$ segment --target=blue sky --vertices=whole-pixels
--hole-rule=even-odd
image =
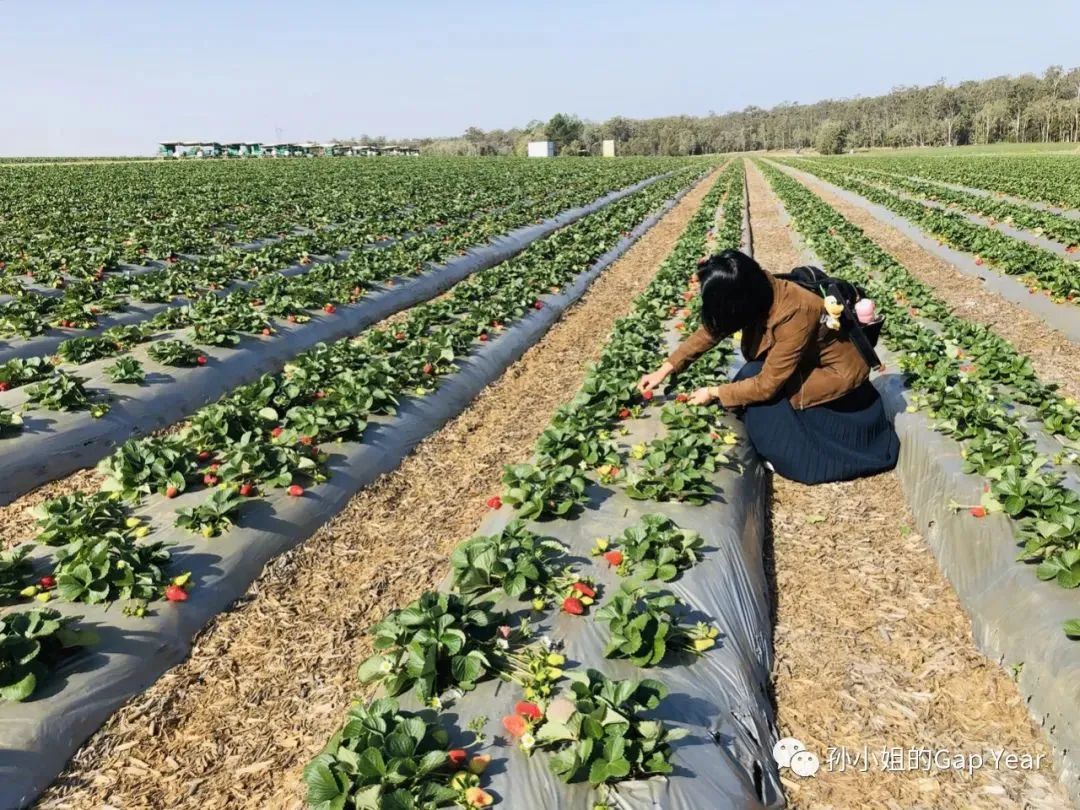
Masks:
[[[5,74],[0,86],[0,155],[149,154],[159,139],[274,139],[279,128],[284,139],[298,140],[383,134],[390,136],[456,135],[472,124],[485,128],[509,127],[565,110],[598,121],[616,114],[636,117],[717,111],[885,92],[895,85],[986,77],[1080,63],[1080,1],[1030,0],[1021,3],[965,0],[709,2],[623,0],[619,2],[478,2],[299,0],[0,0],[0,46]]]

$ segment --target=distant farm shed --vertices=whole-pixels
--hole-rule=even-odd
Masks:
[[[533,158],[553,157],[555,154],[555,142],[551,140],[546,140],[542,141],[528,141],[527,152],[528,157]]]

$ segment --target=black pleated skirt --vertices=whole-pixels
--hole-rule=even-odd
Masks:
[[[760,455],[771,463],[778,474],[788,479],[807,484],[848,480],[890,470],[896,465],[899,451],[899,440],[876,389],[868,381],[837,400],[801,410],[795,409],[786,397],[780,396],[768,402],[746,406],[742,418],[752,444]],[[756,376],[762,368],[763,361],[750,361],[736,375],[735,380]]]

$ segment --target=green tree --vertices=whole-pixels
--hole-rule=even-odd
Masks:
[[[842,154],[845,148],[847,131],[843,123],[836,121],[827,121],[818,128],[816,139],[816,148],[820,154],[827,155]]]
[[[545,128],[548,139],[552,140],[561,146],[567,145],[574,141],[580,140],[584,129],[584,124],[577,116],[557,113],[548,122]]]

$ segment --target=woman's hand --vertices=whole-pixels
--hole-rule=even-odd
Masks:
[[[658,386],[671,374],[674,369],[670,363],[664,362],[658,370],[642,376],[637,386],[637,389],[641,394],[654,389]]]
[[[713,387],[704,387],[696,390],[690,396],[688,402],[693,405],[706,405],[718,401],[717,389]]]

